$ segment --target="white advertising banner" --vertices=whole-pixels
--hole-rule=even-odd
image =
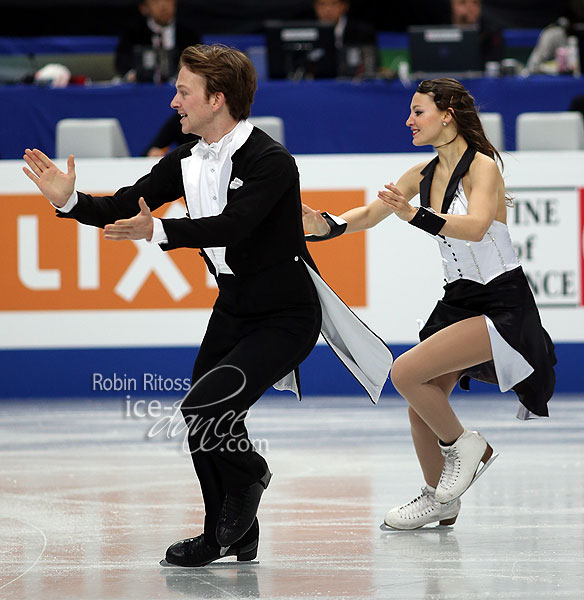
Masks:
[[[200,343],[217,292],[197,251],[183,249],[166,253],[146,243],[104,241],[101,232],[54,216],[54,210],[21,171],[21,161],[0,161],[0,196],[3,218],[0,224],[3,293],[0,297],[0,349],[195,346]],[[508,211],[508,223],[516,248],[541,310],[544,324],[556,342],[584,342],[583,271],[583,224],[584,152],[530,153],[506,153],[504,177],[514,202]],[[390,344],[411,344],[417,340],[418,321],[425,319],[442,293],[442,271],[437,244],[428,236],[393,216],[367,232],[343,236],[333,241],[309,246],[325,278],[366,323]],[[432,154],[297,156],[304,202],[337,215],[354,206],[374,201],[383,184],[398,180],[399,175],[416,163],[431,158]],[[134,182],[154,165],[153,159],[85,160],[77,160],[77,189],[103,194]],[[179,200],[162,208],[158,216],[181,216],[185,207]]]
[[[529,281],[539,307],[569,306],[576,307],[581,303],[582,293],[580,271],[579,235],[580,223],[580,190],[576,188],[508,188],[513,198],[513,205],[508,212],[508,224],[517,254]]]

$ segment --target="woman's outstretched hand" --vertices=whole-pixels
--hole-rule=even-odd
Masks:
[[[302,204],[302,214],[304,230],[308,233],[318,236],[323,236],[329,233],[330,227],[322,216],[320,211],[314,210],[310,207],[308,205]]]
[[[395,214],[401,219],[409,222],[415,215],[417,211],[416,207],[411,206],[402,193],[392,181],[389,184],[384,186],[384,190],[378,192],[378,198],[387,206],[392,209]]]
[[[27,176],[38,188],[45,197],[54,205],[58,207],[64,206],[74,191],[76,178],[74,156],[70,154],[67,161],[67,174],[60,170],[44,153],[37,149],[26,149],[23,157],[29,168],[23,166],[23,171]]]

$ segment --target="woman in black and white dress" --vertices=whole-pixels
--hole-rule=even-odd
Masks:
[[[359,231],[373,226],[392,213],[436,238],[441,252],[445,277],[444,297],[439,301],[420,333],[420,343],[399,357],[394,363],[391,374],[394,387],[408,402],[413,441],[425,480],[421,495],[408,503],[390,510],[385,517],[385,525],[398,529],[414,529],[431,523],[454,524],[460,509],[460,497],[496,456],[488,443],[479,433],[464,428],[450,406],[449,397],[457,382],[467,388],[469,377],[499,385],[500,391],[514,390],[522,404],[517,417],[525,419],[531,415],[548,416],[547,403],[553,393],[555,378],[553,367],[556,361],[552,342],[542,326],[537,308],[526,278],[514,251],[506,223],[507,198],[502,177],[496,162],[501,157],[485,136],[471,95],[457,80],[444,78],[421,82],[413,97],[406,125],[411,128],[414,146],[432,145],[439,154],[432,161],[415,165],[395,183],[387,184],[372,204],[350,210],[339,218],[304,207],[304,224],[312,239],[328,239],[342,233]],[[417,208],[408,203],[419,193],[421,206]]]

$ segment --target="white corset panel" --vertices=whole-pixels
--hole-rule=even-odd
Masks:
[[[494,220],[482,240],[478,242],[474,242],[436,235],[442,257],[445,281],[450,283],[459,279],[466,279],[485,284],[507,271],[514,269],[520,265],[514,250],[507,226],[499,221]],[[465,196],[461,179],[448,211],[448,214],[467,215],[468,201]]]

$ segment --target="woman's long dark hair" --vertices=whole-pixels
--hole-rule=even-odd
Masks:
[[[458,133],[464,138],[468,145],[475,148],[480,152],[500,162],[502,168],[503,162],[499,153],[486,137],[472,96],[460,82],[451,78],[440,78],[431,80],[425,80],[420,83],[417,89],[417,93],[430,94],[439,110],[451,113],[456,124]]]

